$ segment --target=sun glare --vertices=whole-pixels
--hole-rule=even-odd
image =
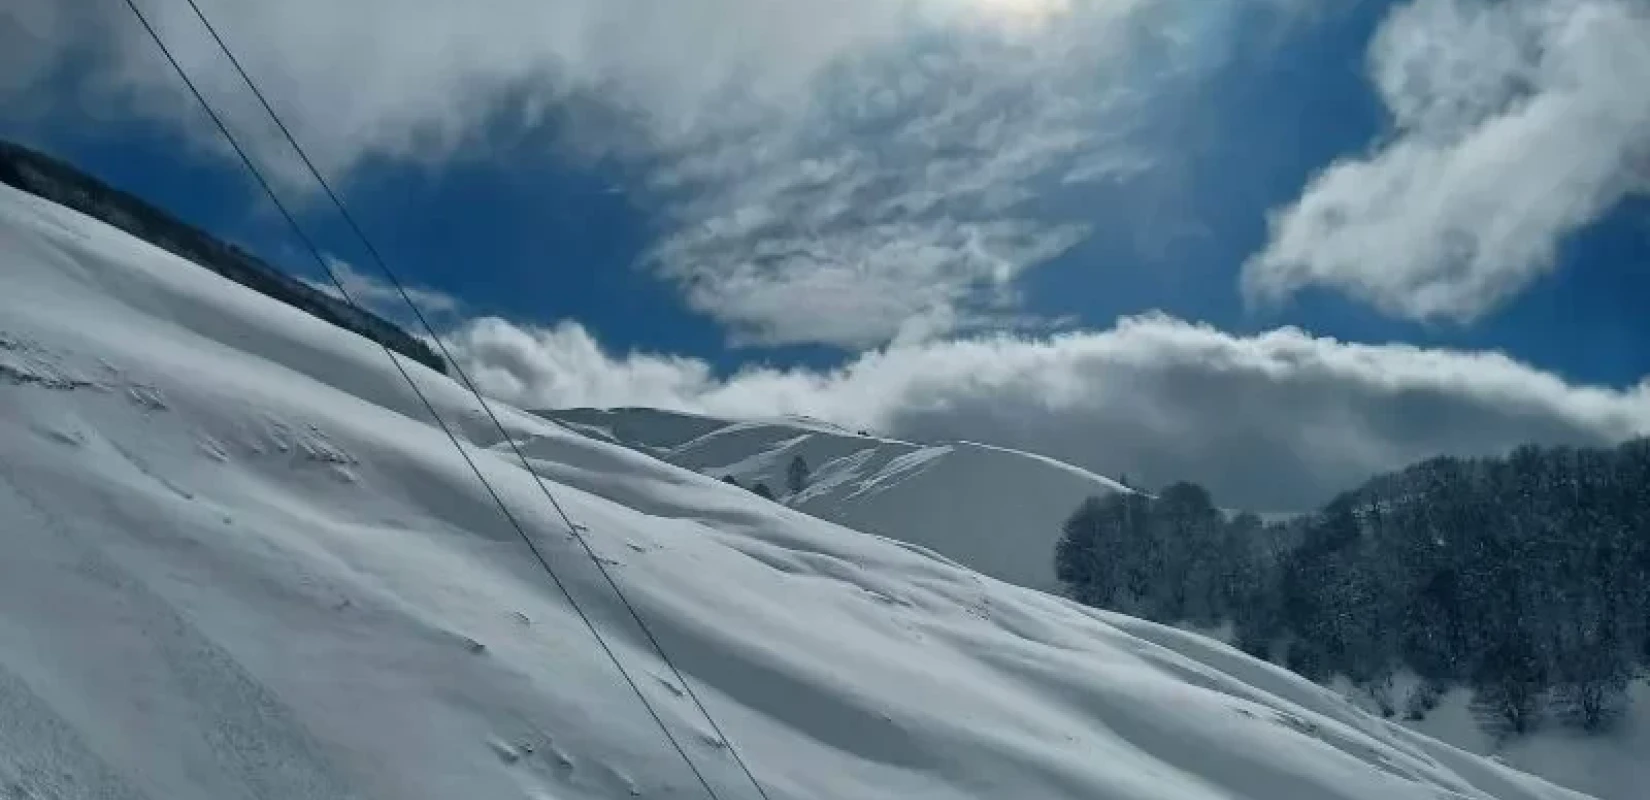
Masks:
[[[1002,20],[1013,22],[1039,22],[1069,9],[1070,0],[972,0],[972,4],[984,14]]]

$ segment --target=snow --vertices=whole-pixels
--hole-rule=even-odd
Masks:
[[[576,409],[540,412],[572,428],[607,432],[613,439],[686,468],[717,477],[732,476],[746,488],[764,482],[784,504],[844,526],[922,546],[990,576],[1019,585],[1046,590],[1056,589],[1052,554],[1065,520],[1086,497],[1128,490],[1112,480],[1044,456],[969,441],[926,445],[855,433],[810,420],[791,418],[766,421],[738,421],[649,409]],[[813,473],[803,491],[788,493],[786,470],[794,457],[802,457]]]
[[[595,641],[375,346],[74,213],[0,187],[0,521],[0,796],[26,798],[680,798],[706,796]],[[1556,800],[1580,796],[1368,716],[1327,691],[1199,637],[1100,612],[989,578],[892,540],[855,533],[695,473],[505,407],[499,414],[581,530],[568,531],[459,387],[411,362],[405,365],[469,445],[465,445],[721,798],[757,797],[730,757],[735,746],[774,800],[829,798],[1196,800]],[[719,741],[595,571],[575,535],[598,553],[731,740]],[[901,488],[943,469],[956,450],[907,463]]]
[[[780,493],[781,503],[840,524],[905,542],[995,578],[1033,588],[1054,589],[1053,551],[1064,517],[1087,495],[1128,490],[1101,476],[1041,455],[970,442],[924,445],[864,435],[806,420],[738,421],[652,409],[576,410],[540,412],[574,429],[593,429],[606,440],[629,445],[684,467],[715,476],[732,475],[747,487],[761,481]],[[1637,800],[1650,782],[1650,763],[1641,754],[1650,752],[1650,683],[1635,683],[1628,718],[1607,734],[1586,734],[1551,725],[1531,735],[1500,742],[1482,731],[1467,709],[1468,693],[1454,690],[1426,720],[1399,722],[1452,745],[1608,800]],[[814,470],[807,488],[792,497],[784,493],[786,467],[799,454]],[[1342,682],[1333,688],[1373,714],[1378,706],[1364,693]],[[1235,640],[1229,624],[1193,632],[1228,644]],[[1391,695],[1400,709],[1413,680],[1400,678]]]
[[[1650,783],[1650,764],[1643,755],[1650,752],[1650,683],[1641,680],[1628,685],[1629,702],[1621,719],[1605,732],[1589,733],[1561,725],[1557,720],[1547,719],[1533,733],[1502,739],[1489,734],[1477,723],[1469,707],[1471,692],[1458,687],[1442,694],[1438,706],[1419,721],[1404,720],[1405,726],[1473,753],[1497,759],[1509,765],[1606,800],[1639,800]],[[1420,679],[1404,670],[1395,677],[1392,694],[1403,714],[1402,703]],[[1376,706],[1366,692],[1356,691],[1343,683],[1339,688],[1368,711]]]

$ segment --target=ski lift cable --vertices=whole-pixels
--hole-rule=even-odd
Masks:
[[[569,587],[550,564],[546,557],[467,451],[450,425],[440,416],[434,405],[386,343],[377,341],[394,367],[476,477],[506,520],[530,550],[536,560],[598,643],[601,649],[642,704],[671,746],[681,758],[712,800],[721,799],[678,740],[599,630],[593,619],[576,600]],[[134,0],[124,0],[126,5],[176,73],[271,201],[296,237],[313,258],[343,302],[359,313],[367,313],[351,294],[311,237],[307,234],[238,139],[179,62],[151,22]],[[594,551],[579,533],[584,528],[574,524],[537,474],[531,470],[526,459],[468,377],[464,375],[464,382],[500,431],[549,499],[562,519],[637,621],[641,623],[640,616],[595,555]],[[401,296],[413,309],[454,370],[461,371],[400,282],[394,278],[387,265],[375,257]],[[732,743],[724,736],[683,679],[682,684],[732,753]],[[650,631],[643,626],[644,632],[675,675],[681,675]],[[188,1],[204,24],[209,24],[197,5],[192,0]],[[296,149],[297,145],[277,116],[276,121]],[[212,34],[233,61],[233,56],[214,30]],[[751,775],[752,780],[764,800],[768,800],[766,793]],[[328,186],[327,193],[337,204],[337,197]],[[314,168],[305,154],[303,159],[313,172]],[[242,77],[252,86],[251,79],[241,70]],[[265,109],[275,118],[273,110],[264,102]],[[350,224],[360,236],[358,227],[351,220]],[[362,235],[362,240],[371,249],[370,242]]]
[[[763,800],[771,799],[738,750],[666,651],[660,641],[587,541],[580,533],[584,527],[576,524],[509,433],[461,364],[455,358],[399,278],[327,179],[312,160],[202,9],[197,0],[185,0],[198,19],[329,199],[355,237],[360,240],[370,259],[410,310],[450,367],[469,391],[523,468],[533,479],[541,493],[573,534],[592,563],[716,735],[727,748],[730,755]]]

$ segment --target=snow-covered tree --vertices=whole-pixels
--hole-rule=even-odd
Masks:
[[[1087,500],[1068,520],[1055,555],[1058,576],[1072,596],[1087,603],[1170,623],[1231,621],[1240,648],[1260,656],[1280,655],[1286,666],[1315,679],[1346,676],[1392,714],[1400,704],[1390,695],[1392,674],[1402,665],[1424,678],[1426,688],[1406,698],[1404,713],[1423,716],[1450,686],[1471,688],[1479,721],[1495,733],[1515,735],[1532,729],[1549,712],[1565,723],[1590,731],[1606,727],[1627,702],[1626,687],[1650,660],[1650,439],[1607,449],[1523,446],[1502,458],[1435,458],[1376,479],[1287,524],[1264,524],[1254,515],[1225,516],[1201,488],[1185,483],[1168,486],[1155,498],[1134,494]]]

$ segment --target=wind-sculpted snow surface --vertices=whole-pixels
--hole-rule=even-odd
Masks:
[[[625,444],[683,467],[717,477],[732,477],[747,488],[766,484],[783,504],[839,524],[927,548],[992,577],[1031,588],[1056,589],[1052,555],[1063,522],[1086,497],[1128,490],[1111,479],[1045,457],[999,447],[966,442],[923,445],[860,433],[797,417],[763,421],[735,421],[642,408],[605,410],[575,409],[540,412],[544,416],[593,438]],[[809,477],[800,491],[790,492],[787,470],[796,457],[809,467]]]
[[[706,796],[585,628],[374,344],[204,272],[89,219],[5,188],[0,192],[0,438],[0,797],[234,800],[238,798],[697,798]],[[529,474],[504,456],[471,400],[443,376],[408,365],[596,624],[721,798],[757,798],[729,752],[735,746],[774,800],[961,798],[1124,800],[1554,800],[1579,796],[1368,717],[1330,693],[1211,642],[1000,583],[909,546],[837,527],[696,473],[509,409],[499,409],[511,433],[581,527],[570,532],[542,499]],[[583,536],[625,590],[732,741],[719,740],[595,571],[574,536]]]

